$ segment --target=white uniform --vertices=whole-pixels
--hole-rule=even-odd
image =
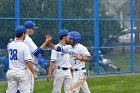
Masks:
[[[69,68],[71,68],[70,59],[70,55],[63,52],[58,52],[54,50],[52,50],[51,57],[51,61],[54,61],[55,63],[55,71],[56,69],[55,73],[54,82],[53,89],[53,93],[61,93],[61,89],[63,82],[64,84],[64,89],[65,93],[69,93],[69,89],[72,81],[71,69]]]
[[[102,59],[103,64],[108,65],[106,64],[111,64],[112,63],[110,59],[103,58],[105,59]]]
[[[72,66],[73,72],[72,71],[73,77],[73,84],[75,85],[80,83],[78,82],[84,82],[82,83],[84,84],[81,83],[81,86],[80,88],[76,88],[74,86],[75,90],[74,88],[74,93],[79,93],[79,91],[80,89],[81,88],[82,93],[91,93],[88,87],[88,85],[86,81],[87,76],[86,75],[85,62],[83,61],[76,60],[76,59],[71,57]],[[79,56],[90,56],[90,54],[85,46],[84,46],[79,43],[77,43],[74,47],[70,46],[63,47],[63,51],[66,53],[74,54],[72,53],[74,53],[78,55]]]
[[[33,62],[34,63],[36,60],[35,56],[32,54],[37,48],[36,44],[35,44],[31,38],[27,35],[26,36],[24,41],[27,46],[28,44],[28,46],[30,50],[31,55],[33,59],[32,63]],[[34,78],[31,72],[30,74],[32,78],[31,77],[32,87],[32,93],[33,93],[34,87]],[[33,65],[34,68],[37,72],[37,68]]]
[[[27,66],[25,62],[32,61],[32,58],[30,53],[29,48],[25,43],[17,40],[13,41],[13,42],[9,44],[8,50],[9,54],[9,69],[6,75],[8,82],[8,86],[7,91],[8,89],[7,93],[16,93],[18,87],[20,88],[20,92],[23,93],[31,93],[31,87],[32,85],[30,81],[30,77],[29,73],[30,74],[29,70],[27,70]]]
[[[27,44],[29,48],[33,58],[33,62],[37,61],[36,60],[35,57],[32,53],[38,48],[31,38],[27,35],[26,36],[24,41],[26,45]]]

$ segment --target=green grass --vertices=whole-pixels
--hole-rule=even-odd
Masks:
[[[109,58],[107,59],[111,59],[112,63],[117,67],[120,67],[121,69],[120,73],[121,72],[130,72],[130,67],[131,69],[130,63],[131,59],[130,61],[131,56],[130,58],[130,52],[126,51],[127,52],[123,53],[119,50],[117,53],[117,50],[113,50],[115,51],[111,53],[107,55],[105,55]],[[140,53],[134,53],[133,59],[134,58],[132,61],[133,61],[133,68],[135,69],[132,69],[136,72],[139,71],[140,73]],[[89,63],[86,63],[86,67],[88,71],[88,67]],[[102,70],[101,72],[103,72]]]
[[[87,82],[88,82],[89,87],[91,91],[91,93],[140,93],[140,75],[124,75],[122,76],[110,76],[96,77],[88,78]],[[49,81],[43,80],[37,80],[35,83],[35,92],[33,93],[51,93],[53,86],[53,81],[47,82]],[[6,88],[7,86],[5,81],[4,83],[0,83],[0,93],[5,93]],[[63,91],[62,93],[64,93]]]

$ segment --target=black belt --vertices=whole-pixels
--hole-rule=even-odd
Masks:
[[[84,70],[86,68],[81,68],[83,69],[71,69],[72,73],[74,71]]]
[[[28,68],[23,68],[25,69],[17,69],[20,70],[24,70]],[[11,69],[9,68],[9,70],[13,70]]]
[[[68,70],[70,68],[60,67],[56,67],[59,69],[64,70]]]

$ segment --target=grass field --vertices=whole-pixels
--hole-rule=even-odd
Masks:
[[[123,75],[115,76],[117,75],[113,76],[106,76],[92,77],[88,78],[87,82],[88,82],[90,90],[91,90],[91,93],[140,93],[140,75],[136,74],[132,74],[134,75]],[[49,81],[43,80],[37,80],[35,83],[35,92],[33,93],[51,93],[53,85],[53,81],[47,82]],[[0,85],[0,93],[5,93],[5,90],[7,86],[6,82],[1,82]],[[62,93],[64,93],[63,90]]]

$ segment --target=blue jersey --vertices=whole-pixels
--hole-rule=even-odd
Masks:
[[[5,57],[3,67],[3,71],[6,72],[8,71],[9,67],[9,58],[7,57]]]
[[[41,67],[45,68],[49,67],[49,62],[46,62],[48,61],[44,58],[37,58],[38,63]]]

